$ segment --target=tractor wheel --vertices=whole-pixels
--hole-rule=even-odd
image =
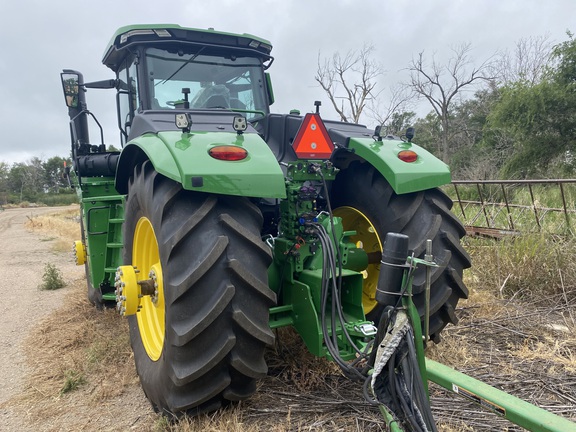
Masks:
[[[331,192],[335,216],[341,216],[345,230],[357,230],[357,235],[350,240],[361,243],[366,252],[381,252],[386,234],[390,231],[409,235],[409,248],[417,257],[424,258],[427,238],[432,240],[434,261],[440,266],[432,269],[431,282],[429,335],[434,342],[440,342],[439,332],[449,323],[456,324],[458,320],[455,313],[456,305],[460,298],[467,298],[468,291],[462,280],[463,269],[470,267],[470,258],[460,244],[460,240],[465,234],[465,228],[451,212],[452,202],[440,189],[432,189],[408,194],[398,195],[380,173],[372,166],[367,163],[355,162],[338,174]],[[367,318],[378,323],[382,308],[375,299],[380,263],[370,264],[364,273],[363,296],[363,305]],[[419,266],[415,273],[413,285],[414,302],[421,317],[425,315],[425,266]]]
[[[181,185],[157,173],[149,161],[137,166],[130,180],[125,215],[124,234],[125,244],[123,262],[134,267],[139,281],[150,278],[155,288],[154,294],[141,297],[139,311],[129,317],[130,336],[137,370],[144,391],[156,410],[174,416],[184,413],[192,415],[214,410],[230,402],[248,398],[256,389],[256,379],[266,376],[267,368],[264,358],[265,347],[274,343],[274,335],[269,327],[269,309],[276,301],[275,293],[267,286],[267,270],[271,260],[271,251],[260,239],[262,220],[260,210],[246,198],[196,193],[184,190]]]

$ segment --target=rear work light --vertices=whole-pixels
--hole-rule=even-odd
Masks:
[[[399,152],[397,156],[400,160],[404,161],[409,163],[414,162],[418,159],[418,154],[411,150],[404,150],[400,152]]]
[[[219,160],[230,161],[237,161],[245,159],[248,155],[248,152],[244,148],[235,146],[223,145],[214,147],[209,150],[209,155],[214,158]]]

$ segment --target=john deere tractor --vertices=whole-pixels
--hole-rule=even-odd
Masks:
[[[411,300],[425,340],[437,342],[444,326],[456,322],[456,303],[468,294],[461,275],[471,260],[459,243],[466,230],[450,211],[452,202],[438,187],[450,182],[449,167],[412,141],[413,132],[410,128],[402,139],[387,135],[384,126],[371,130],[362,125],[322,120],[319,103],[304,115],[271,113],[274,96],[268,70],[273,61],[270,42],[248,34],[236,34],[161,24],[124,26],[113,35],[102,60],[116,75],[114,79],[86,83],[79,72],[65,69],[61,76],[69,116],[74,167],[70,174],[81,203],[81,238],[74,246],[77,263],[85,266],[89,300],[98,307],[111,305],[128,318],[136,368],[147,397],[157,410],[172,414],[205,412],[248,397],[256,391],[256,380],[267,374],[264,351],[275,339],[274,328],[294,326],[311,353],[336,361],[347,376],[367,378],[364,361],[374,354],[374,338],[406,299],[409,279]],[[87,89],[115,89],[121,152],[109,151],[102,137],[95,143],[90,140],[88,122],[101,126],[85,104]]]

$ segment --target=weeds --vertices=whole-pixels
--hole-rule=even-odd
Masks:
[[[154,423],[153,431],[156,432],[161,432],[170,431],[172,425],[170,420],[165,416],[162,415],[158,417],[158,418]]]
[[[64,374],[65,380],[64,384],[60,391],[60,394],[64,394],[78,389],[81,385],[86,383],[86,379],[84,378],[83,374],[77,371],[71,370],[67,370]]]
[[[39,286],[41,290],[56,290],[62,288],[66,285],[65,281],[63,279],[61,271],[55,266],[53,264],[47,263],[44,269],[44,273],[42,277],[43,283]]]
[[[467,248],[474,257],[473,267],[471,271],[472,287],[477,279],[480,283],[479,289],[488,290],[500,299],[510,299],[514,298],[549,304],[557,302],[569,303],[576,300],[576,264],[571,253],[576,249],[576,240],[572,238],[555,237],[536,234],[531,234],[499,240],[469,239]]]

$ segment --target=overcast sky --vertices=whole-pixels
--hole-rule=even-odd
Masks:
[[[68,156],[70,143],[67,112],[58,75],[63,68],[80,70],[86,81],[114,78],[113,73],[101,64],[102,54],[114,31],[120,26],[145,23],[174,23],[187,27],[206,28],[213,27],[217,30],[258,35],[272,42],[275,61],[271,69],[276,101],[271,110],[284,113],[295,107],[303,112],[312,111],[314,100],[321,100],[323,117],[336,119],[326,97],[314,81],[318,52],[326,55],[360,48],[367,42],[375,47],[375,59],[381,62],[387,72],[381,79],[380,89],[407,78],[404,70],[413,57],[422,51],[440,58],[449,54],[450,47],[469,42],[473,46],[472,56],[480,62],[500,50],[512,49],[520,38],[548,35],[555,43],[566,40],[566,30],[576,31],[576,0],[426,0],[418,1],[396,0],[288,0],[284,1],[214,0],[138,0],[0,0],[0,162],[22,162],[36,156],[46,159],[53,156]],[[104,125],[106,143],[118,145],[114,90],[90,90],[87,94],[88,107]]]

